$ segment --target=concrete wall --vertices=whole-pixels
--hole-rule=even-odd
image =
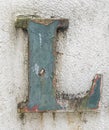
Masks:
[[[109,130],[109,0],[0,0],[0,130],[64,130]],[[70,23],[69,28],[65,35],[63,34],[59,34],[59,38],[57,40],[57,50],[65,54],[59,57],[60,59],[57,66],[57,70],[58,82],[57,86],[61,86],[61,89],[68,92],[73,91],[76,95],[76,93],[90,89],[91,81],[96,73],[102,73],[104,78],[103,81],[103,88],[102,97],[100,105],[100,109],[98,113],[92,112],[76,113],[58,113],[54,114],[50,113],[37,114],[39,113],[29,114],[21,115],[17,113],[17,104],[26,98],[28,87],[28,74],[27,69],[28,61],[28,57],[27,48],[28,50],[27,34],[23,33],[22,30],[15,30],[14,23],[17,15],[23,15],[29,15],[27,14],[38,15],[44,18],[50,18],[51,16],[68,18]]]

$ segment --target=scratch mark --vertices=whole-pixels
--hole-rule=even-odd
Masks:
[[[40,47],[41,49],[42,43],[42,36],[40,32],[39,35]]]
[[[33,68],[33,73],[34,71],[37,76],[39,72],[39,67],[36,63]]]

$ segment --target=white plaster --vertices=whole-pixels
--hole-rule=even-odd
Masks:
[[[0,69],[0,121],[0,130],[61,130],[59,129],[66,130],[109,130],[109,0],[22,0],[0,0]],[[17,104],[25,99],[28,94],[28,55],[28,39],[27,34],[22,32],[22,30],[15,31],[14,23],[17,15],[29,15],[27,14],[38,15],[44,18],[50,18],[51,16],[58,17],[68,18],[70,23],[68,31],[65,34],[61,33],[58,35],[57,46],[57,50],[64,54],[58,56],[57,74],[58,79],[57,88],[69,93],[70,92],[76,93],[80,92],[85,91],[90,88],[92,80],[96,73],[102,73],[104,78],[103,79],[103,87],[102,100],[100,106],[100,113],[89,112],[81,114],[77,113],[56,113],[54,120],[52,113],[47,113],[41,114],[37,113],[33,114],[26,114],[24,119],[22,121],[19,117],[19,115],[17,112]]]

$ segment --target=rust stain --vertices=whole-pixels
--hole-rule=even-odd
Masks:
[[[98,74],[97,73],[92,82],[92,86],[91,86],[90,90],[88,90],[85,92],[81,92],[76,94],[68,93],[68,94],[65,92],[56,91],[56,95],[57,101],[58,99],[61,103],[63,102],[67,102],[67,106],[68,104],[67,108],[64,109],[70,108],[71,111],[73,108],[78,111],[89,110],[87,109],[92,110],[94,110],[98,108],[100,99],[101,91],[101,83],[102,75]]]
[[[40,56],[41,54],[42,58],[37,57],[37,61],[43,66],[44,66],[43,58],[45,58],[44,55],[50,54],[51,56],[51,64],[47,64],[48,67],[50,67],[49,71],[47,71],[47,75],[48,73],[50,74],[50,78],[46,76],[44,76],[45,72],[45,68],[42,68],[38,73],[39,76],[42,76],[40,77],[36,77],[34,78],[34,75],[35,74],[31,73],[31,68],[30,71],[31,75],[28,75],[32,77],[30,78],[29,79],[29,80],[31,84],[28,85],[32,87],[29,89],[33,89],[34,91],[29,90],[33,93],[31,94],[30,92],[29,95],[29,101],[25,103],[26,102],[22,102],[18,107],[19,111],[26,112],[44,112],[41,110],[47,110],[45,111],[52,110],[60,110],[61,108],[61,106],[57,103],[55,93],[54,87],[56,86],[56,80],[55,67],[55,63],[56,55],[60,53],[57,52],[56,54],[56,35],[59,30],[62,31],[63,31],[68,28],[69,22],[69,20],[67,19],[46,19],[38,18],[35,16],[19,16],[16,21],[15,23],[15,27],[17,28],[21,28],[24,30],[28,31],[29,35],[29,39],[30,41],[29,45],[34,45],[34,42],[31,41],[31,39],[35,39],[33,40],[37,43],[37,47],[39,45],[36,38],[33,35],[34,29],[36,29],[34,34],[37,36],[38,33],[36,28],[37,28],[43,32],[45,34],[47,34],[45,38],[44,36],[43,39],[44,42],[46,40],[48,46],[49,46],[49,43],[52,49],[52,54],[51,51],[49,53],[42,51],[47,49],[44,49],[44,48],[37,52],[38,54],[41,50]],[[45,106],[41,103],[39,104],[37,99],[35,100],[31,99],[33,98],[38,98],[38,100],[42,96],[43,99],[43,96],[38,94],[41,92],[42,94],[42,91],[45,92],[45,100],[39,100],[45,102]],[[47,26],[47,28],[42,29],[43,26],[39,24],[48,25],[52,23],[53,28],[51,28],[52,32],[50,31],[49,30],[49,26]],[[36,88],[34,85],[35,82],[39,82],[40,86],[41,85],[40,89]],[[31,58],[33,54],[34,55],[36,56],[36,52],[32,51],[31,50],[31,54],[29,58]],[[29,62],[29,67],[31,67],[34,61],[32,60],[33,61]],[[50,93],[48,94],[47,88],[50,89]],[[42,37],[40,33],[39,39],[41,39]],[[47,56],[46,58],[46,62],[48,62],[48,58]],[[31,81],[32,78],[36,79]],[[37,96],[34,93],[38,93]],[[50,33],[53,35],[48,35]],[[51,42],[53,43],[51,45],[50,41]],[[38,40],[41,42],[42,40]],[[53,52],[54,56],[52,55]],[[33,32],[31,31],[32,29],[33,31]],[[54,61],[52,61],[53,58]],[[52,86],[52,91],[51,89]],[[39,93],[37,92],[40,91]],[[50,100],[48,99],[51,98]],[[36,47],[35,45],[34,47]],[[43,52],[44,54],[43,56]],[[51,70],[52,68],[52,72]],[[50,39],[52,40],[49,40]],[[47,87],[44,87],[45,86]],[[33,103],[30,103],[31,102]]]
[[[58,29],[61,30],[59,29],[64,27],[64,29],[68,28],[68,23],[69,23],[68,19],[56,19],[52,18],[48,19],[36,18],[38,19],[33,19],[32,21],[40,24],[47,25],[48,25],[54,22],[55,21],[60,21],[60,24],[58,25]]]
[[[31,108],[31,109],[26,106],[24,108],[20,108],[20,112],[26,112],[24,113],[32,112],[30,113],[34,112],[38,112],[38,106],[35,106]]]
[[[100,101],[101,92],[102,82],[102,75],[100,74],[96,74],[96,75],[93,80],[89,95],[89,100],[88,98],[87,106],[91,109],[95,110],[98,109]]]
[[[57,55],[63,55],[63,53],[56,51]]]
[[[40,23],[38,24],[48,25],[52,23],[54,21],[51,19],[36,19],[32,21],[38,23]]]
[[[94,93],[94,89],[96,84],[96,82],[99,78],[100,77],[96,75],[94,79],[92,81],[92,86],[90,92],[90,96]]]
[[[47,19],[43,19],[38,16],[30,15],[26,16],[20,15],[19,17],[18,15],[16,22],[15,23],[15,27],[18,28],[27,29],[27,28],[29,21],[33,21],[33,22],[45,25],[48,25],[54,22],[55,21],[60,21],[60,24],[59,24],[57,29],[60,30],[60,28],[63,32],[63,30],[68,28],[69,21],[67,20],[69,19],[61,19],[63,18],[59,19],[55,19],[53,18]]]
[[[72,124],[73,123],[74,123],[71,113],[67,113],[67,115],[68,125]]]
[[[40,119],[41,125],[41,129],[43,129],[43,113],[40,113]]]
[[[68,101],[68,105],[70,106],[66,106],[72,110],[74,108],[79,111],[80,110],[82,112],[82,110],[88,108],[88,107],[91,108],[87,105],[90,105],[91,102],[93,106],[93,102],[96,103],[95,105],[97,105],[97,106],[96,110],[98,107],[98,103],[97,103],[94,101],[92,99],[91,95],[93,96],[93,94],[97,94],[94,92],[98,92],[99,90],[99,85],[101,85],[100,79],[101,77],[100,75],[96,75],[93,81],[92,80],[92,85],[90,89],[91,90],[85,91],[87,92],[83,92],[76,94],[67,94],[63,91],[64,92],[60,92],[56,90],[56,92],[54,94],[56,93],[56,97],[57,101],[61,101],[62,103],[66,103],[64,102]],[[18,104],[18,112],[28,112],[26,113],[31,112],[45,112],[47,111],[43,111],[39,110],[37,105],[33,106],[35,107],[29,108],[27,106],[27,101],[23,102]],[[55,120],[55,115],[54,111],[51,111],[53,116],[53,120]],[[100,98],[98,94],[97,100],[98,99],[97,101],[99,102],[99,98]],[[53,85],[56,84],[56,80],[53,84]],[[94,88],[98,87],[98,89],[97,90]],[[82,113],[79,113],[80,116]],[[83,97],[80,96],[83,95]],[[94,97],[95,96],[97,95],[94,95]],[[90,98],[91,96],[91,100]],[[67,109],[66,107],[65,109]]]
[[[55,112],[52,113],[53,119],[55,121],[56,116]]]
[[[25,116],[25,114],[24,113],[20,113],[19,116],[20,119],[23,120]]]
[[[28,26],[28,31],[31,35],[30,34],[31,38],[30,39],[34,39],[35,44],[37,41],[38,40],[33,38],[33,33],[31,33],[31,29],[33,29],[40,26],[40,30],[42,27],[43,26],[39,24],[47,25],[53,23],[53,27],[55,25],[56,30],[55,34],[53,30],[54,35],[52,34],[53,36],[49,38],[49,35],[47,35],[47,39],[43,39],[45,40],[50,39],[52,38],[53,40],[52,41],[53,43],[51,47],[53,52],[52,51],[53,56],[51,59],[53,58],[53,61],[51,65],[48,65],[48,68],[51,67],[53,71],[54,72],[50,71],[49,74],[50,78],[45,78],[44,74],[49,72],[43,67],[38,73],[39,78],[35,77],[34,79],[34,75],[35,74],[31,73],[31,78],[29,78],[29,80],[30,82],[32,78],[33,79],[30,86],[34,91],[29,90],[32,92],[29,96],[29,101],[19,103],[18,106],[18,111],[21,112],[43,112],[44,110],[48,111],[55,110],[53,111],[63,110],[67,110],[67,111],[75,109],[76,110],[83,108],[86,110],[87,108],[90,109],[98,108],[99,103],[100,99],[100,92],[101,80],[101,76],[100,74],[96,74],[92,83],[91,89],[84,92],[81,92],[77,94],[62,92],[56,90],[57,81],[56,68],[56,61],[57,55],[63,55],[63,53],[61,54],[60,52],[56,52],[56,35],[59,30],[62,31],[63,31],[68,28],[69,23],[68,19],[45,19],[37,18],[34,16],[27,17],[23,16],[23,17],[18,18],[15,24],[15,27],[18,28],[26,29],[26,31]],[[34,85],[37,82],[39,82],[40,86],[41,85],[40,89]],[[39,63],[44,66],[45,63],[43,61],[43,57]],[[30,42],[32,46],[36,47],[36,46],[33,41],[33,40],[29,40],[33,42]],[[43,97],[40,93],[45,93],[44,98]],[[53,113],[53,118],[55,121],[55,113]],[[45,51],[42,51],[41,55],[42,57],[44,56],[43,53]],[[50,89],[50,91],[52,87],[52,92],[51,90],[49,94],[48,93],[48,89]],[[33,52],[32,55],[35,55],[36,53],[37,52]],[[47,30],[46,29],[48,28],[46,28],[44,33],[46,34]],[[38,34],[37,29],[35,30],[36,32],[34,33]],[[40,99],[43,98],[41,101],[36,100],[39,99]],[[31,60],[30,65],[32,65],[33,61],[32,62]],[[48,62],[49,59],[45,60]],[[44,102],[40,103],[39,102],[43,101]],[[49,34],[49,30],[48,32],[47,34]],[[38,45],[40,44],[38,43],[36,44]],[[37,57],[37,61],[39,60]],[[46,53],[47,55],[49,54],[47,53]],[[34,35],[37,36],[39,35]],[[50,44],[45,44],[48,45]],[[53,67],[50,66],[52,65]],[[34,100],[33,99],[37,98]],[[42,104],[45,103],[44,105]],[[55,22],[56,20],[56,24]]]

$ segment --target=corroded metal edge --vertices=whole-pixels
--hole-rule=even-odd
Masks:
[[[75,110],[55,110],[57,111],[52,110],[42,111],[38,110],[38,106],[34,106],[33,108],[29,109],[27,106],[28,101],[19,103],[18,106],[18,112],[25,113],[41,112],[72,112],[79,111],[77,112],[92,111],[96,111],[99,107],[100,98],[102,86],[102,75],[100,74],[96,74],[93,80],[92,81],[92,85],[89,91],[87,91],[86,95],[84,97],[76,99],[77,103],[76,101],[76,105]],[[96,94],[96,92],[99,93],[98,98],[98,100],[93,101],[96,102],[96,107],[91,108],[88,106],[88,102],[93,94]],[[97,83],[99,80],[100,82],[99,86],[97,86]],[[100,88],[96,91],[96,87]],[[98,91],[100,92],[97,92]]]
[[[58,21],[59,24],[58,25],[56,29],[58,30],[56,31],[60,30],[63,31],[68,28],[69,23],[68,19],[42,19],[35,16],[18,16],[16,22],[15,21],[15,26],[16,28],[20,28],[27,31],[28,25],[30,21],[34,22],[38,24],[41,24],[46,26],[56,21]],[[18,104],[18,112],[22,112],[20,113],[27,112],[44,112],[46,111],[41,111],[39,110],[37,105],[31,108],[31,109],[27,107],[28,101],[25,101]],[[55,78],[55,74],[54,76],[53,83],[53,86],[55,86],[54,84],[55,84],[54,82]],[[53,52],[55,56],[55,52],[53,50]],[[49,111],[48,109],[46,112]]]
[[[22,15],[18,16],[15,22],[15,27],[17,28],[21,28],[25,30],[26,30],[28,25],[29,21],[32,21],[38,24],[47,25],[48,25],[54,22],[55,21],[60,21],[60,23],[58,27],[59,30],[67,29],[69,25],[69,20],[67,19],[62,18],[58,19],[57,17],[57,19],[51,18],[44,18],[46,19],[41,18],[38,16],[31,15],[29,16],[25,16]]]
[[[25,30],[27,29],[28,23],[31,19],[32,20],[39,18],[39,16],[31,15],[23,16],[25,15],[21,15],[17,16],[17,19],[15,21],[15,27],[17,28],[21,28]]]
[[[18,16],[16,21],[15,23],[15,27],[17,28],[21,28],[25,30],[26,30],[28,25],[29,21],[32,21],[39,24],[48,25],[52,23],[54,21],[59,21],[59,26],[58,24],[57,31],[58,29],[61,30],[67,29],[69,24],[68,19],[42,19],[37,16]],[[76,104],[75,106],[77,111],[92,110],[98,109],[100,100],[100,96],[99,94],[99,98],[97,102],[97,106],[93,108],[88,107],[87,102],[88,104],[88,101],[93,94],[95,90],[98,78],[100,81],[100,91],[101,89],[101,85],[102,81],[101,83],[102,75],[100,74],[96,74],[92,83],[91,89],[87,92],[85,96],[81,98],[76,98]],[[22,102],[18,104],[18,112],[24,113],[25,112],[53,112],[55,111],[51,110],[43,111],[38,110],[38,106],[37,105],[31,108],[31,109],[27,107],[28,101],[24,102]],[[56,110],[55,112],[69,112],[70,111],[71,113],[71,110]],[[54,79],[55,81],[55,75],[54,77],[53,84],[55,87],[54,83],[55,85],[54,81],[55,83]],[[73,105],[73,102],[72,103]]]
[[[98,97],[98,100],[95,101],[97,102],[97,106],[95,108],[94,107],[92,109],[98,109],[99,108],[100,99],[101,97],[100,96],[101,96],[101,92],[102,92],[102,80],[103,80],[103,75],[100,74],[96,74],[95,78],[93,79],[92,86],[90,90],[90,93],[89,94],[90,94],[90,97],[92,97],[95,94],[96,96]],[[97,93],[98,92],[98,95],[96,95]],[[99,84],[97,82],[99,82]],[[99,88],[97,89],[97,88]],[[99,92],[98,91],[99,91]]]
[[[93,111],[91,110],[95,111],[98,110],[100,101],[100,98],[102,90],[102,84],[103,76],[100,74],[96,74],[93,80],[92,79],[92,84],[88,94],[83,98],[78,108],[78,111],[83,111],[87,110],[88,111]]]

